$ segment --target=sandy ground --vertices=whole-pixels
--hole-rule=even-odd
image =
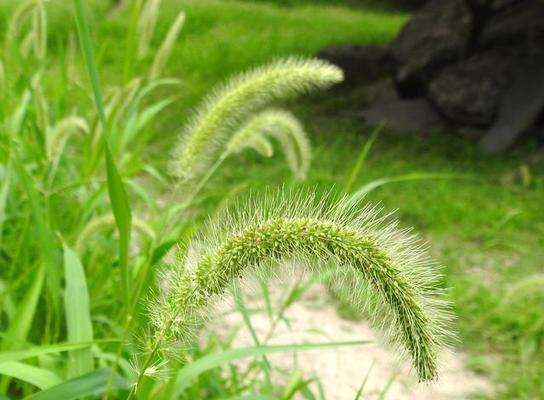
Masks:
[[[315,284],[306,293],[302,299],[290,306],[286,313],[290,327],[283,323],[278,325],[268,344],[280,344],[339,341],[371,340],[371,344],[333,349],[307,351],[296,354],[274,354],[267,357],[273,366],[301,371],[306,378],[318,376],[325,390],[326,398],[330,400],[353,399],[361,384],[365,382],[362,399],[403,400],[407,399],[436,400],[468,399],[475,393],[492,393],[492,385],[485,377],[479,376],[469,371],[465,365],[466,355],[458,351],[443,355],[441,375],[439,381],[430,386],[418,383],[407,362],[399,362],[391,351],[376,342],[376,334],[366,321],[352,321],[343,319],[339,316],[326,288],[321,284]],[[209,325],[210,329],[220,336],[225,336],[235,328],[241,326],[233,342],[232,348],[254,345],[249,331],[244,327],[240,313],[231,313],[216,319]],[[270,320],[264,312],[252,315],[252,323],[259,339],[263,341],[270,329]],[[246,307],[263,307],[263,301],[259,289],[253,286],[251,290],[244,289],[245,295]],[[271,285],[271,295],[274,301],[280,300],[285,283],[273,281]],[[274,378],[286,380],[281,374]]]

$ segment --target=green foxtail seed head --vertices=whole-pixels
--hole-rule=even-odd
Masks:
[[[20,32],[28,19],[32,17],[34,11],[39,5],[38,0],[28,0],[20,3],[9,20],[6,38],[8,42],[13,41]]]
[[[212,222],[197,251],[188,251],[183,267],[177,272],[170,271],[164,278],[162,293],[151,306],[151,319],[157,332],[162,332],[167,348],[173,343],[186,343],[195,332],[208,308],[215,299],[221,297],[233,281],[255,270],[272,268],[287,261],[298,261],[316,272],[335,264],[339,276],[349,276],[349,281],[356,283],[352,289],[352,299],[355,307],[365,307],[361,302],[370,299],[370,314],[401,353],[408,355],[420,380],[427,381],[437,378],[439,351],[451,336],[448,326],[450,305],[443,299],[442,292],[437,286],[439,271],[416,237],[398,228],[396,222],[388,222],[388,216],[383,216],[376,208],[369,206],[361,207],[348,205],[343,201],[336,203],[304,194],[292,196],[274,196],[263,202],[258,200],[242,208],[241,212],[227,213],[222,222]]]
[[[83,118],[76,116],[70,116],[63,119],[56,124],[49,133],[46,138],[46,154],[50,160],[55,160],[61,155],[67,140],[73,135],[77,133],[89,134],[89,127],[87,123]]]
[[[250,148],[254,150],[261,155],[267,157],[271,157],[273,154],[273,148],[272,144],[269,139],[261,135],[253,135],[252,137],[248,138],[248,140],[245,144],[245,148]],[[243,148],[236,150],[239,152],[243,150]]]
[[[183,182],[189,181],[202,174],[217,157],[217,152],[223,149],[230,136],[251,113],[261,109],[273,101],[290,98],[314,89],[329,87],[343,79],[342,70],[324,61],[315,59],[288,58],[274,62],[264,67],[255,69],[237,77],[211,94],[198,109],[195,115],[185,129],[173,153],[170,168],[171,172]]]
[[[137,27],[138,43],[138,58],[144,58],[148,52],[150,43],[154,32],[159,12],[161,0],[147,0],[141,9]]]
[[[44,0],[37,0],[36,6],[32,20],[32,27],[34,42],[34,49],[35,53],[38,58],[44,58],[46,54],[47,46],[47,18],[46,13],[45,4]]]
[[[169,58],[174,45],[181,30],[185,21],[185,12],[180,12],[175,20],[171,26],[164,40],[156,54],[153,61],[149,74],[150,79],[158,79],[160,76]]]
[[[77,238],[74,248],[79,255],[83,254],[90,238],[98,232],[108,229],[113,229],[116,225],[115,219],[113,213],[110,213],[94,218],[87,223]],[[152,227],[150,226],[144,221],[138,218],[133,217],[132,227],[142,234],[153,240],[155,239],[155,233]]]
[[[311,145],[306,133],[298,119],[288,112],[283,110],[270,109],[262,111],[249,119],[231,139],[227,144],[227,151],[231,153],[237,153],[248,147],[254,147],[253,143],[257,137],[267,136],[275,138],[280,144],[286,156],[290,168],[297,179],[304,179],[310,166],[311,158]]]
[[[37,125],[44,133],[48,131],[49,127],[49,107],[40,82],[41,77],[39,75],[35,75],[31,81],[31,85],[33,93],[34,103],[36,117],[36,121]]]

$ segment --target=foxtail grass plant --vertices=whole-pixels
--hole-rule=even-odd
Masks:
[[[238,279],[256,271],[267,271],[290,260],[294,260],[317,272],[333,264],[339,277],[346,276],[356,283],[351,290],[352,300],[357,308],[371,307],[370,314],[377,326],[383,328],[387,338],[400,352],[408,355],[420,381],[431,381],[438,377],[438,356],[441,348],[447,345],[451,336],[448,325],[450,318],[450,307],[438,285],[439,273],[437,264],[431,260],[417,237],[397,227],[397,223],[374,207],[349,204],[341,200],[337,203],[309,194],[284,195],[280,194],[266,199],[258,198],[234,211],[228,213],[219,221],[212,221],[207,229],[187,250],[187,256],[178,267],[164,275],[162,286],[163,290],[150,305],[150,319],[154,328],[154,346],[142,365],[139,382],[158,355],[167,356],[172,349],[189,345],[213,302],[222,297],[229,286]]]
[[[248,72],[236,77],[207,97],[183,131],[173,152],[170,167],[170,172],[184,184],[199,179],[218,158],[218,154],[241,124],[253,113],[268,105],[272,101],[290,98],[313,90],[326,88],[342,80],[344,75],[340,69],[324,61],[315,59],[287,58]]]
[[[310,142],[299,120],[290,113],[283,110],[272,109],[262,111],[249,119],[231,139],[227,144],[226,148],[229,153],[238,153],[248,147],[253,148],[263,155],[270,156],[268,154],[270,145],[268,141],[263,141],[267,136],[274,138],[279,142],[286,156],[288,164],[295,177],[301,180],[305,178],[309,168],[311,160],[311,147]]]
[[[149,72],[149,78],[152,80],[158,79],[161,75],[170,55],[185,21],[185,12],[180,12],[167,33],[164,40],[156,53]]]
[[[152,39],[158,17],[161,0],[146,0],[142,8],[140,13],[137,27],[138,43],[138,58],[143,58],[148,54],[150,43]]]

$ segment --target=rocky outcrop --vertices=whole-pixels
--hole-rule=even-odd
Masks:
[[[481,138],[481,146],[488,151],[501,151],[513,144],[516,139],[539,121],[544,113],[544,0],[430,0],[410,19],[388,47],[356,46],[329,48],[322,51],[321,55],[345,69],[347,80],[346,86],[365,85],[388,76],[395,84],[398,98],[414,98],[426,101],[408,104],[408,109],[415,105],[430,104],[448,126]],[[365,114],[371,116],[379,115],[392,104],[407,104],[383,99]]]

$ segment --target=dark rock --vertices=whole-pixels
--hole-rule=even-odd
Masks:
[[[451,121],[459,124],[480,127],[488,127],[496,117],[501,96],[509,85],[515,75],[517,61],[514,56],[515,52],[508,49],[499,49],[475,55],[468,59],[446,68],[430,83],[428,94],[428,98],[441,114]]]
[[[544,59],[534,61],[531,66],[525,66],[520,72],[512,85],[505,93],[500,104],[498,118],[482,139],[480,143],[481,147],[486,151],[494,153],[505,150],[513,144],[517,138],[534,124],[542,114],[544,107]]]
[[[516,47],[531,47],[541,49],[544,38],[544,2],[540,0],[518,0],[504,5],[497,11],[483,28],[478,43],[479,48],[485,48],[510,45]]]
[[[392,61],[388,51],[384,48],[379,46],[365,45],[349,45],[345,46],[335,46],[324,48],[319,52],[318,57],[329,61],[338,66],[344,71],[345,77],[343,85],[350,87],[354,85],[363,84],[374,82],[392,73]]]
[[[470,14],[463,0],[431,0],[408,21],[390,47],[391,54],[395,63],[396,70],[395,77],[400,94],[407,97],[412,97],[424,94],[428,83],[439,69],[448,63],[457,60],[464,54],[471,31],[471,21]]]
[[[444,124],[442,120],[426,99],[405,99],[391,98],[378,102],[370,108],[361,112],[360,114],[367,124],[374,126],[385,124],[386,129],[403,134],[410,133],[429,134],[436,130],[444,128]]]

